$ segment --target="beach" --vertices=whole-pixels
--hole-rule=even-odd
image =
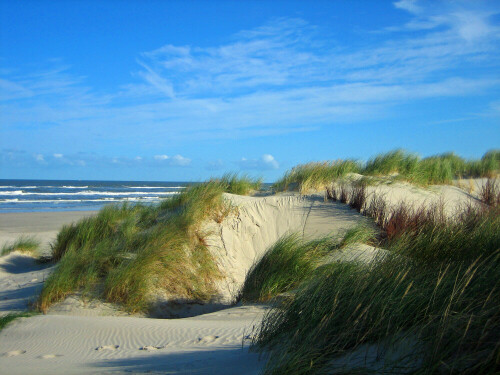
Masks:
[[[67,225],[80,219],[94,215],[96,211],[54,211],[52,212],[9,212],[0,214],[0,247],[7,243],[11,242],[22,236],[33,236],[41,241],[43,249],[48,249],[50,242],[56,239],[57,234],[63,225]]]
[[[260,374],[266,365],[266,355],[249,350],[255,332],[273,304],[238,301],[237,297],[251,269],[278,240],[293,232],[305,239],[334,238],[338,242],[350,230],[360,225],[370,225],[371,220],[346,202],[334,201],[324,192],[304,194],[286,192],[281,194],[257,196],[246,196],[223,193],[222,197],[230,209],[223,219],[205,220],[198,230],[205,235],[203,241],[222,273],[215,285],[218,297],[207,304],[191,301],[177,302],[160,294],[154,302],[157,307],[148,312],[128,312],[119,305],[96,298],[89,298],[77,291],[50,306],[43,314],[18,318],[0,332],[0,367],[8,374],[95,374],[153,373],[170,374]],[[56,263],[40,264],[30,255],[15,251],[0,258],[0,311],[2,315],[26,311],[36,301],[46,281],[56,269]],[[0,215],[0,239],[2,243],[13,241],[20,236],[34,236],[41,240],[42,253],[50,254],[50,245],[63,225],[97,215],[97,211],[64,211],[58,212],[5,213]],[[430,207],[442,202],[445,215],[452,216],[457,209],[478,198],[455,186],[442,185],[422,188],[402,182],[366,186],[367,197],[384,196],[388,207],[397,207],[403,199],[415,207],[425,206]],[[324,259],[323,264],[351,262],[368,264],[388,254],[386,250],[359,243],[336,252]],[[379,361],[378,356],[372,357],[373,347],[368,345],[366,352],[354,352],[357,361],[369,366]],[[349,181],[354,190],[360,175],[352,174]],[[340,358],[337,363],[351,363],[349,359]],[[481,185],[486,180],[476,180],[476,184]],[[333,184],[330,189],[339,189]]]
[[[112,304],[71,298],[53,306],[47,314],[16,320],[1,332],[0,349],[0,366],[11,374],[23,374],[35,372],[42,374],[65,373],[141,373],[146,372],[207,374],[205,373],[234,374],[236,369],[240,374],[258,374],[264,363],[257,354],[248,352],[249,336],[267,309],[268,305],[228,305],[235,289],[240,287],[249,268],[268,246],[288,231],[297,230],[307,236],[319,236],[342,232],[364,218],[344,205],[325,202],[323,194],[307,197],[296,195],[274,196],[259,198],[231,196],[232,202],[240,208],[238,216],[230,218],[223,226],[225,245],[231,253],[221,255],[220,260],[232,275],[221,289],[225,294],[227,305],[215,312],[179,319],[151,319],[143,316],[124,313]],[[0,276],[3,285],[1,306],[2,313],[22,311],[34,300],[54,266],[36,264],[33,258],[16,252],[0,258]],[[0,237],[3,242],[11,241],[21,235],[33,235],[42,240],[45,250],[62,226],[97,213],[91,211],[60,212],[6,213],[0,215]],[[212,239],[216,255],[222,250],[220,240]],[[190,306],[190,310],[198,311],[196,306]]]

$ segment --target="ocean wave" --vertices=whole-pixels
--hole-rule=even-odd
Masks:
[[[145,195],[145,196],[153,194],[162,195],[169,195],[178,194],[178,192],[104,192],[94,191],[72,192],[53,192],[49,193],[29,192],[24,192],[20,190],[15,190],[17,191],[0,192],[0,196],[3,195],[15,195],[24,196],[28,195],[49,196],[67,196],[92,195],[101,196],[99,195],[108,196],[117,196],[140,195]]]
[[[14,191],[10,191],[0,192],[0,195],[23,195],[23,191],[21,190],[16,190]]]
[[[151,201],[160,200],[162,197],[144,197],[134,198],[128,197],[130,198],[113,198],[91,199],[70,199],[48,200],[20,200],[16,198],[14,199],[10,199],[0,200],[0,204],[5,203],[51,203],[72,202],[76,203],[89,202],[113,202],[136,201]]]
[[[146,186],[124,186],[125,188],[136,189],[184,189],[187,187],[185,186],[180,186],[164,187]]]

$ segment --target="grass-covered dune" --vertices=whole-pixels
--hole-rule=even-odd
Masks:
[[[223,276],[206,245],[205,239],[208,234],[203,231],[202,224],[209,219],[220,223],[234,208],[222,198],[224,192],[248,193],[260,187],[260,181],[243,176],[226,175],[219,179],[213,179],[205,183],[193,185],[180,194],[157,205],[126,205],[105,207],[96,215],[62,228],[52,248],[52,259],[58,262],[57,268],[46,281],[38,302],[38,308],[45,312],[53,303],[60,301],[70,294],[80,292],[91,297],[99,297],[109,302],[119,303],[132,312],[149,311],[158,295],[166,299],[206,302],[212,299],[216,293],[215,283]]]
[[[500,169],[500,150],[487,151],[480,160],[467,160],[453,153],[448,153],[424,158],[401,149],[392,151],[374,156],[364,163],[351,159],[326,162],[313,162],[296,166],[289,171],[272,186],[277,191],[283,191],[293,187],[304,193],[309,191],[322,189],[334,180],[344,176],[349,173],[357,173],[367,176],[382,176],[393,175],[398,179],[421,185],[440,184],[450,184],[454,178],[495,177]]]
[[[440,205],[417,208],[401,204],[387,212],[387,204],[381,204],[383,214],[376,210],[365,214],[373,215],[380,226],[381,233],[391,231],[391,236],[376,236],[371,228],[358,227],[347,233],[341,245],[348,245],[356,241],[377,241],[385,250],[371,262],[349,261],[336,261],[318,266],[317,262],[307,262],[306,274],[297,273],[298,267],[311,251],[310,244],[284,240],[271,249],[249,275],[243,295],[258,300],[272,291],[289,292],[264,318],[254,334],[253,345],[255,350],[268,353],[265,374],[332,374],[399,373],[426,374],[494,374],[500,367],[500,244],[500,210],[495,200],[489,206],[483,203],[469,203],[450,217],[443,215]]]

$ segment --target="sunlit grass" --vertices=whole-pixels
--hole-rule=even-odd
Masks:
[[[400,149],[379,154],[371,158],[364,164],[351,159],[334,161],[316,162],[298,165],[285,173],[273,186],[275,191],[297,190],[303,193],[316,190],[322,190],[336,180],[340,179],[349,173],[359,173],[366,176],[377,177],[391,176],[393,179],[406,181],[423,186],[434,184],[450,184],[453,179],[467,177],[471,178],[484,177],[493,177],[498,175],[500,167],[500,151],[494,150],[487,152],[480,160],[467,160],[453,153],[446,153],[421,159],[419,155]],[[376,180],[365,180],[365,183],[372,181],[374,184]]]
[[[302,193],[308,192],[306,191],[323,189],[335,179],[342,177],[349,173],[355,172],[359,172],[361,167],[357,161],[353,160],[338,160],[340,161],[322,162],[314,162],[306,164],[302,164],[295,167],[291,170],[285,173],[283,177],[273,184],[273,189],[277,191],[285,191],[294,186]]]
[[[209,301],[216,294],[215,283],[222,275],[206,246],[203,224],[206,220],[213,220],[219,223],[230,213],[235,210],[221,195],[226,191],[248,192],[250,188],[257,188],[257,181],[243,177],[241,181],[234,175],[227,175],[222,178],[191,186],[179,194],[156,205],[126,205],[105,207],[96,216],[84,219],[75,224],[63,227],[53,246],[53,259],[60,263],[46,281],[37,306],[44,312],[54,303],[77,291],[92,297],[101,297],[107,301],[120,303],[131,312],[147,311],[151,308],[155,293],[174,298],[203,302]]]
[[[266,315],[254,338],[254,349],[267,351],[269,357],[265,374],[370,373],[376,369],[385,373],[448,374],[492,374],[499,367],[500,343],[500,258],[500,215],[497,208],[486,209],[482,206],[475,207],[469,206],[458,216],[445,222],[429,220],[415,228],[411,226],[383,244],[390,254],[367,264],[352,262],[327,264],[300,285],[296,293]],[[361,350],[371,345],[377,346],[378,358],[373,357],[365,363],[367,353]],[[361,351],[361,358],[346,360],[348,354]],[[348,242],[358,233],[355,229],[344,238]],[[384,358],[384,353],[392,348],[392,355]],[[438,212],[428,217],[440,217]],[[399,349],[401,356],[394,355]]]
[[[220,180],[225,187],[225,191],[232,194],[243,195],[247,195],[252,192],[260,189],[262,185],[262,178],[252,178],[246,175],[240,175],[236,173],[229,173],[222,176]]]
[[[39,249],[40,245],[40,241],[35,238],[36,237],[30,236],[22,236],[13,242],[4,244],[1,250],[1,256],[6,255],[12,252],[16,251],[33,255],[36,255]]]
[[[309,241],[303,240],[297,233],[285,235],[281,238],[271,247],[266,252],[262,258],[257,261],[249,271],[241,291],[241,298],[243,301],[262,302],[267,301],[281,293],[286,292],[296,287],[302,282],[311,276],[322,258],[335,247],[332,240],[327,238]]]

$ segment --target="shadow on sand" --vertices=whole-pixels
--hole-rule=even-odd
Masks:
[[[224,375],[254,375],[260,374],[265,363],[265,358],[259,358],[259,354],[250,352],[246,346],[226,349],[226,348],[182,352],[166,353],[159,354],[160,351],[149,352],[138,350],[138,354],[143,354],[134,357],[119,359],[111,359],[91,365],[98,370],[104,372],[147,373],[170,374],[180,374],[207,375],[211,374]]]

